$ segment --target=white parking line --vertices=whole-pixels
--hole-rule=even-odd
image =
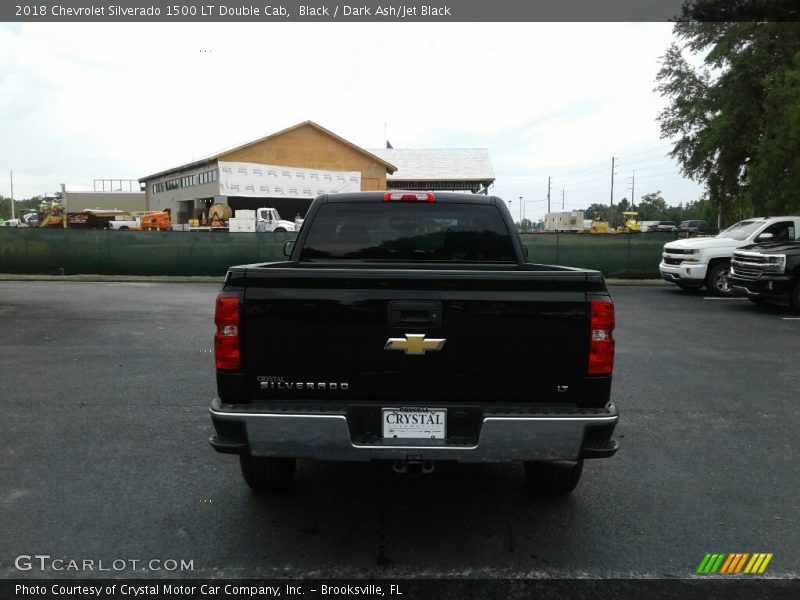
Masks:
[[[783,317],[782,320],[800,320],[800,317]]]
[[[704,297],[704,300],[747,300],[747,298],[745,297]]]

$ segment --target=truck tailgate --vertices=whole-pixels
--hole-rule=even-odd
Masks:
[[[244,303],[244,364],[253,398],[267,400],[377,401],[406,405],[451,402],[554,403],[579,399],[587,369],[589,334],[587,290],[605,291],[602,279],[584,271],[533,270],[525,265],[497,270],[446,270],[265,268],[247,270]]]

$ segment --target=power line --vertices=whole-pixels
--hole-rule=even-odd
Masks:
[[[667,144],[667,145],[640,152],[637,152],[626,155],[622,155],[617,158],[626,158],[638,156],[643,156],[645,155],[663,151],[663,149],[667,148],[671,148],[674,146],[671,144]]]
[[[680,172],[676,170],[670,170],[672,171],[667,171],[660,173],[651,174],[645,175],[640,175],[640,178],[644,179],[646,178],[650,178],[657,177],[665,175],[680,175]]]
[[[647,165],[670,164],[674,164],[674,162],[666,157],[653,157],[651,158],[643,159],[636,161],[619,161],[620,167],[625,168],[629,166],[637,165]]]
[[[575,174],[578,175],[585,172],[590,171],[595,171],[606,167],[604,166],[600,166],[605,164],[605,160],[604,162],[590,163],[580,168]]]

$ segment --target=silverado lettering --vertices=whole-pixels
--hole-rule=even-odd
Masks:
[[[294,382],[272,381],[260,381],[259,385],[261,389],[267,389],[288,390],[292,389],[303,390],[348,390],[348,383],[344,382]]]
[[[209,441],[218,452],[238,454],[244,479],[255,491],[278,490],[291,485],[296,459],[389,461],[397,472],[430,472],[439,460],[467,462],[522,462],[531,488],[542,493],[567,494],[578,484],[584,459],[611,457],[619,446],[612,436],[619,415],[610,398],[614,353],[614,308],[601,272],[530,263],[505,203],[496,197],[468,194],[390,191],[321,195],[314,200],[296,240],[286,243],[287,261],[231,267],[216,301],[215,355],[218,396],[209,407],[216,434]]]

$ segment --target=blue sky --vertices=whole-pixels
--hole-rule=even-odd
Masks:
[[[665,103],[653,90],[658,61],[672,39],[670,24],[627,23],[615,24],[345,24],[341,23],[233,24],[43,24],[0,24],[0,194],[9,195],[8,172],[13,169],[17,199],[57,190],[59,183],[90,186],[95,178],[137,178],[267,134],[309,119],[366,148],[384,145],[384,124],[394,147],[489,147],[497,178],[494,193],[511,201],[516,216],[522,195],[528,217],[544,215],[548,175],[553,178],[553,209],[560,208],[562,188],[568,210],[609,199],[611,156],[619,156],[614,201],[630,195],[630,180],[636,170],[636,196],[661,189],[670,204],[697,199],[701,188],[679,176],[677,165],[665,157],[670,145],[660,138],[656,116]]]

